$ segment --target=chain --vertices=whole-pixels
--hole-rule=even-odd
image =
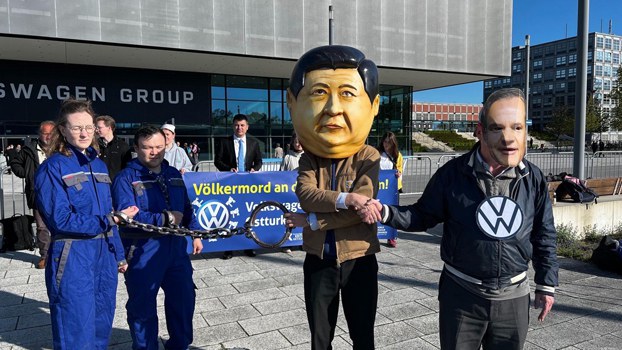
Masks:
[[[206,239],[229,238],[235,235],[239,235],[243,234],[250,238],[250,226],[247,224],[243,227],[233,229],[223,228],[217,228],[205,231],[203,230],[192,230],[174,225],[171,227],[162,227],[150,224],[142,223],[132,219],[124,213],[119,211],[116,211],[112,214],[119,219],[119,225],[129,228],[137,228],[147,232],[151,232],[162,235],[187,236],[194,238]]]
[[[273,201],[265,201],[255,207],[244,226],[232,229],[224,228],[217,228],[210,230],[192,230],[174,225],[171,227],[162,227],[150,224],[142,223],[132,219],[124,213],[119,211],[115,211],[111,214],[119,219],[119,225],[130,228],[137,228],[147,232],[152,232],[163,235],[186,236],[203,239],[229,238],[236,235],[244,235],[254,241],[260,246],[266,248],[275,248],[280,246],[288,240],[291,234],[292,228],[287,226],[281,238],[278,242],[272,243],[265,242],[254,232],[252,224],[262,209],[269,206],[273,206],[277,207],[284,213],[289,213],[288,209],[281,203]]]

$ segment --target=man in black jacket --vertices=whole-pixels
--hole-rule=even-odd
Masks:
[[[36,207],[35,197],[34,176],[35,172],[39,166],[47,157],[46,153],[50,142],[55,123],[52,121],[45,121],[40,124],[38,141],[30,145],[26,145],[10,162],[11,168],[15,175],[25,179],[25,191],[28,207],[32,209],[35,220],[37,232],[37,242],[41,258],[35,267],[41,269],[45,268],[47,253],[50,242],[50,233],[42,219]]]
[[[112,117],[105,115],[101,115],[96,118],[96,131],[99,137],[98,140],[100,152],[98,157],[103,160],[108,169],[110,177],[113,181],[117,173],[124,168],[128,161],[131,160],[131,151],[127,143],[114,134],[115,128],[115,121]]]
[[[530,289],[526,271],[531,260],[535,273],[535,308],[542,307],[538,320],[543,321],[553,305],[555,288],[558,283],[558,263],[556,253],[556,233],[546,180],[539,168],[524,159],[526,138],[525,98],[521,90],[513,88],[499,90],[490,95],[481,111],[476,133],[480,141],[470,152],[449,162],[435,173],[418,202],[408,206],[383,206],[375,200],[358,211],[365,222],[378,220],[390,226],[409,231],[422,231],[443,222],[443,235],[441,245],[441,258],[445,263],[439,284],[439,324],[441,349],[517,349],[523,349],[527,334],[529,319]]]

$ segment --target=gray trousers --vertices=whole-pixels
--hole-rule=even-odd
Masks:
[[[490,300],[482,298],[464,289],[443,271],[439,284],[439,322],[441,350],[477,350],[481,345],[484,350],[519,350],[523,348],[527,336],[529,317],[530,295],[507,300]]]
[[[33,209],[33,215],[35,219],[37,244],[41,258],[44,259],[46,258],[51,239],[50,237],[50,233],[45,224],[38,210]]]

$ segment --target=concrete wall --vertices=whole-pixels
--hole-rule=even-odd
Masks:
[[[328,6],[333,4],[335,23],[335,43],[358,47],[379,66],[490,75],[506,75],[510,74],[511,54],[512,0],[356,0],[127,0],[123,1],[65,0],[13,1],[0,0],[0,34],[84,41],[99,43],[116,43],[150,47],[192,50],[207,52],[296,59],[310,48],[328,44]]]
[[[598,203],[589,205],[574,203],[558,202],[553,205],[553,210],[556,227],[562,224],[573,226],[580,237],[578,238],[583,238],[585,233],[585,228],[592,229],[595,227],[597,232],[608,233],[615,228],[622,225],[622,196],[606,196],[598,199]]]

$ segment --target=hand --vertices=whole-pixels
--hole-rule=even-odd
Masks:
[[[537,308],[542,308],[542,310],[538,317],[538,321],[542,322],[550,311],[554,303],[554,297],[552,296],[536,292],[534,300],[534,308],[539,309]]]
[[[296,227],[307,227],[308,225],[307,218],[307,214],[297,213],[291,213],[291,212],[283,215],[286,221],[286,226],[291,228]]]
[[[358,210],[362,208],[372,199],[368,197],[357,193],[351,192],[353,193],[348,193],[345,199],[345,205],[349,208],[350,208],[354,210]]]
[[[192,254],[194,255],[199,254],[202,252],[203,246],[202,241],[200,238],[197,238],[193,239],[193,250]]]
[[[396,178],[402,177],[400,176],[403,174],[399,171],[397,169],[395,174]]]
[[[252,173],[256,172],[257,171],[253,168],[251,168],[249,172]]]
[[[130,206],[125,209],[121,210],[121,212],[125,214],[131,219],[139,212],[139,208],[136,206]]]
[[[174,221],[170,224],[179,225],[180,225],[183,219],[183,213],[178,211],[172,211],[169,213],[173,214],[174,218]]]
[[[184,168],[180,169],[181,176],[182,175],[184,175],[187,170]]]
[[[237,173],[238,171],[238,169],[236,168],[231,168],[231,172]]]
[[[365,206],[356,211],[363,222],[368,224],[372,224],[378,222],[382,220],[382,204],[377,200],[370,199],[365,205]]]
[[[126,262],[125,264],[118,266],[118,272],[120,273],[124,273],[126,272],[128,268],[128,264]]]

